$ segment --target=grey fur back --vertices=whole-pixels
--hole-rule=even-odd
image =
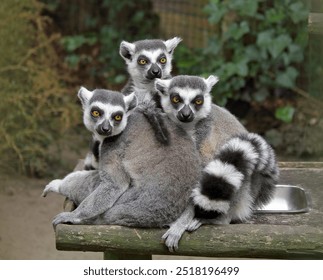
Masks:
[[[212,104],[211,112],[207,118],[201,120],[200,122],[196,124],[195,130],[195,134],[197,146],[201,156],[202,164],[205,165],[211,160],[218,151],[221,146],[229,139],[233,136],[242,133],[247,132],[243,125],[239,122],[235,116],[225,109],[214,104]]]
[[[129,117],[128,128],[121,136],[119,142],[127,141],[127,146],[123,154],[123,164],[126,171],[132,179],[131,186],[118,200],[114,206],[98,219],[94,223],[102,223],[144,227],[159,227],[170,223],[180,215],[187,205],[191,191],[196,185],[199,179],[200,169],[200,164],[198,155],[193,142],[181,128],[177,127],[169,120],[165,117],[165,121],[169,134],[169,144],[165,145],[156,141],[153,129],[142,113],[134,113]],[[109,148],[103,146],[102,151]]]

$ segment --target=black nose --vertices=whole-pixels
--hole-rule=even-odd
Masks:
[[[157,64],[153,64],[149,70],[148,71],[147,75],[149,79],[161,78],[162,73],[160,68]]]
[[[108,121],[103,122],[97,129],[97,132],[101,135],[109,136],[112,132],[112,127]]]
[[[111,132],[111,128],[109,127],[110,128],[104,127],[102,125],[101,130],[101,132],[105,134],[110,133]]]
[[[154,68],[156,69],[152,69],[152,73],[156,76],[158,76],[160,73],[161,72],[159,68]]]
[[[194,114],[188,105],[185,105],[178,113],[177,118],[182,122],[189,122],[193,121],[194,117]]]

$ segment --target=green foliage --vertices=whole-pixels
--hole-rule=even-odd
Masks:
[[[91,77],[94,81],[92,86],[118,87],[127,80],[124,62],[119,54],[118,48],[122,40],[131,41],[148,38],[154,38],[158,36],[158,17],[152,13],[152,5],[150,0],[131,1],[125,0],[101,0],[75,1],[53,0],[43,0],[47,5],[49,10],[56,15],[60,14],[59,18],[52,18],[61,28],[62,36],[61,43],[65,51],[65,60],[70,67],[81,73],[81,77]],[[65,21],[63,19],[72,17],[77,16],[77,22]]]
[[[262,102],[271,97],[277,88],[287,91],[294,88],[300,73],[299,67],[304,60],[304,53],[307,43],[307,21],[308,11],[302,0],[265,1],[261,0],[232,0],[228,1],[210,0],[205,9],[210,24],[218,26],[218,32],[210,37],[208,45],[205,49],[191,50],[190,51],[183,49],[176,53],[177,67],[180,73],[203,75],[215,74],[220,77],[220,82],[214,90],[214,100],[224,106],[228,98],[243,100],[249,102]],[[290,119],[282,117],[283,122]],[[185,59],[185,63],[179,62]]]
[[[276,108],[275,115],[276,118],[283,121],[287,123],[290,123],[292,121],[295,110],[295,108],[291,106],[284,106],[286,107],[282,107]]]
[[[71,96],[63,86],[63,80],[56,70],[59,59],[51,44],[59,39],[57,35],[47,37],[44,32],[45,20],[40,14],[42,8],[37,1],[30,0],[22,1],[2,0],[0,14],[0,35],[2,39],[0,43],[1,54],[0,59],[0,96],[1,100],[0,107],[1,116],[0,123],[0,155],[1,159],[0,166],[1,171],[7,173],[15,172],[37,176],[42,176],[53,171],[50,167],[58,162],[59,156],[55,143],[72,124],[74,124],[79,111],[72,101],[75,100],[75,95]]]

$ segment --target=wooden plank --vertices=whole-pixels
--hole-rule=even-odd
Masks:
[[[259,225],[241,224],[237,225],[236,224],[224,226],[204,226],[194,233],[185,233],[180,243],[180,248],[175,254],[191,256],[249,258],[312,259],[323,259],[323,246],[322,239],[323,231],[319,228],[310,228],[306,226]],[[103,225],[99,226],[83,225],[58,225],[57,230],[57,250],[84,251],[105,251],[114,252],[118,254],[133,255],[138,255],[138,260],[142,256],[155,254],[166,255],[170,253],[161,241],[161,237],[165,230],[157,229],[136,229],[118,226],[111,226]]]
[[[310,34],[316,34],[323,35],[323,13],[311,13],[309,14],[308,23],[308,29]]]
[[[323,162],[280,162],[278,163],[279,167],[280,168],[316,168],[323,169]]]

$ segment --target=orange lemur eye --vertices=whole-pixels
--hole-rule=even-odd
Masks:
[[[122,115],[118,115],[120,114],[114,116],[114,120],[119,121],[123,120],[122,119]]]
[[[93,110],[91,113],[92,116],[96,118],[100,116],[100,112],[96,110]]]
[[[147,60],[143,59],[139,59],[141,60],[138,60],[138,62],[140,65],[144,65],[147,64]]]
[[[163,58],[160,58],[159,62],[162,64],[165,64],[167,61],[166,57],[161,57]]]
[[[175,96],[171,99],[172,103],[176,104],[180,102],[180,98],[177,96]]]

